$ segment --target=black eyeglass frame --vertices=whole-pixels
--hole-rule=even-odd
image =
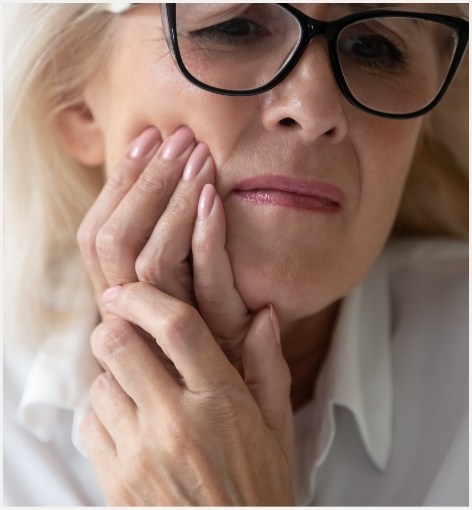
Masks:
[[[301,36],[297,45],[292,54],[272,80],[262,86],[253,89],[243,90],[235,90],[223,89],[209,85],[197,79],[187,70],[180,53],[176,25],[176,3],[161,4],[161,11],[165,8],[163,14],[167,19],[167,27],[164,21],[167,42],[172,56],[181,73],[193,84],[204,90],[222,95],[237,96],[249,96],[261,94],[273,88],[285,79],[298,63],[312,39],[318,37],[326,41],[331,65],[336,82],[344,97],[354,106],[367,113],[382,117],[396,119],[408,119],[423,115],[429,111],[440,101],[450,84],[459,66],[468,44],[468,20],[448,15],[440,14],[385,10],[373,10],[351,14],[332,21],[321,21],[310,17],[290,4],[280,3],[278,5],[293,15],[298,22],[301,30]],[[350,24],[379,17],[387,18],[391,17],[417,19],[438,22],[453,29],[457,37],[457,46],[447,75],[440,89],[432,101],[422,108],[411,113],[401,114],[386,113],[369,108],[362,104],[352,94],[343,76],[337,49],[337,42],[339,34]]]

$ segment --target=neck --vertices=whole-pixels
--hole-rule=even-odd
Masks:
[[[290,368],[292,380],[291,395],[292,407],[295,412],[312,398],[314,386],[321,367],[329,349],[330,341],[340,302],[336,302],[315,315],[298,321],[282,328],[282,342],[284,355]]]

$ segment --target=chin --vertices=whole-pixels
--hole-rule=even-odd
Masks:
[[[305,236],[304,242],[300,243],[300,236],[274,236],[274,229],[269,236],[268,230],[252,232],[246,223],[246,228],[239,230],[231,229],[226,246],[231,263],[236,287],[250,311],[256,312],[271,304],[277,312],[279,320],[290,322],[315,314],[334,302],[339,295],[336,291],[336,276],[329,278],[325,276],[327,271],[332,273],[333,262],[329,261],[329,269],[326,264],[326,257]]]
[[[320,276],[310,271],[301,271],[292,266],[278,263],[273,259],[271,264],[262,264],[249,260],[246,255],[244,262],[236,256],[233,263],[233,271],[236,287],[247,306],[252,312],[256,312],[266,307],[270,304],[275,308],[280,321],[287,322],[296,321],[314,314],[322,310],[337,299],[333,289],[327,289],[325,285],[321,285]]]
[[[227,208],[227,232],[226,247],[231,263],[236,287],[250,310],[256,312],[271,304],[276,309],[279,320],[286,322],[296,321],[317,314],[348,294],[366,274],[382,247],[386,236],[378,235],[385,230],[380,228],[370,236],[358,235],[359,229],[348,235],[342,222],[337,218],[288,214],[284,209],[251,210],[251,216],[245,211]]]

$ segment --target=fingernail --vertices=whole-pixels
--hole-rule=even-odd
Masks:
[[[102,298],[105,303],[108,303],[114,300],[117,296],[121,290],[122,286],[114,286],[109,288],[103,293]]]
[[[180,156],[188,147],[194,139],[194,135],[190,128],[183,126],[177,130],[174,134],[169,137],[164,144],[162,156],[163,160],[171,160],[176,158]]]
[[[191,155],[185,167],[183,174],[183,180],[186,181],[190,180],[198,174],[202,168],[209,155],[209,150],[207,145],[203,143],[199,143],[194,150]]]
[[[272,327],[276,344],[280,344],[281,343],[280,334],[280,328],[276,313],[272,305],[268,305],[270,306],[270,320]]]
[[[129,156],[134,159],[138,159],[148,155],[151,151],[157,144],[160,139],[160,134],[159,130],[155,127],[152,126],[145,129],[135,140],[131,146],[129,152]]]
[[[215,199],[216,195],[216,191],[213,185],[209,184],[206,184],[203,189],[200,196],[198,207],[198,219],[205,220],[209,215],[212,209]]]

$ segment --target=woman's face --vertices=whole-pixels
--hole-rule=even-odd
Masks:
[[[319,39],[313,41],[296,67],[284,81],[267,93],[250,97],[229,97],[206,92],[189,83],[178,71],[169,53],[162,28],[158,5],[142,5],[120,16],[116,39],[106,70],[86,88],[85,98],[100,129],[105,143],[105,163],[107,172],[111,173],[131,141],[149,125],[158,126],[164,139],[184,123],[193,129],[197,140],[207,143],[215,159],[217,170],[217,190],[224,204],[227,223],[227,245],[237,287],[250,308],[256,310],[270,303],[274,304],[282,320],[296,320],[318,312],[350,291],[366,272],[381,250],[392,226],[421,126],[421,120],[389,120],[367,114],[355,108],[344,99],[333,78],[325,43]],[[241,182],[259,176],[278,176],[316,184],[315,189],[326,190],[337,206],[300,207],[271,198],[271,204],[265,204],[236,192]],[[302,4],[298,7],[310,16],[325,19],[332,17],[329,4]]]

